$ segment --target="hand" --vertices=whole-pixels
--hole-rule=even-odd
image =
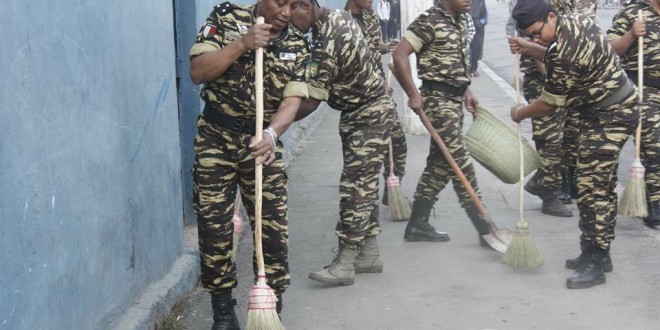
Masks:
[[[518,123],[524,119],[520,115],[519,111],[526,106],[522,103],[519,103],[512,107],[511,110],[510,114],[512,121]]]
[[[267,46],[270,36],[270,30],[273,25],[267,24],[255,24],[249,28],[247,33],[240,38],[243,44],[247,50],[255,50],[258,48]]]
[[[638,38],[644,36],[646,33],[645,24],[644,20],[638,20],[633,23],[632,31],[635,37]]]
[[[388,45],[388,49],[390,52],[394,50],[399,43],[399,40],[397,39],[392,39]]]
[[[420,112],[423,111],[423,99],[420,93],[414,93],[416,94],[409,98],[408,105],[415,113],[419,115]]]
[[[255,137],[253,136],[250,140],[249,146],[251,150],[251,155],[257,159],[257,164],[269,165],[276,160],[275,143],[269,134],[264,134],[262,140],[255,144]]]
[[[524,54],[524,47],[530,42],[520,37],[515,37],[509,36],[507,37],[511,53],[515,54],[519,53]]]
[[[385,92],[386,92],[388,96],[392,96],[393,92],[393,90],[392,86],[388,84],[388,85],[385,86]]]
[[[464,102],[466,110],[472,114],[475,119],[476,117],[476,109],[478,104],[478,100],[476,98],[472,93],[470,89],[467,89],[464,96]]]

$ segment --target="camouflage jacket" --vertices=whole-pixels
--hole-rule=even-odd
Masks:
[[[566,14],[575,13],[582,14],[588,16],[593,19],[596,18],[597,0],[549,0],[550,6],[556,10],[560,14]]]
[[[566,106],[577,108],[598,102],[613,94],[627,83],[628,79],[620,65],[618,57],[599,27],[588,16],[577,14],[569,14],[560,17],[558,21],[555,40],[548,48],[545,55],[546,75],[546,81],[540,99],[549,104],[561,107]]]
[[[637,0],[627,4],[614,16],[612,25],[608,32],[608,36],[610,40],[619,38],[632,29],[633,23],[638,19],[638,11],[642,10],[646,28],[646,33],[643,38],[643,67],[644,75],[650,77],[660,79],[660,14],[656,12],[648,0]],[[638,71],[638,42],[636,37],[635,40],[626,53],[621,58],[622,64],[625,70],[634,71]]]
[[[360,15],[351,13],[354,20],[358,23],[369,46],[369,49],[383,76],[385,76],[382,65],[380,47],[382,37],[379,19],[376,13],[372,10],[364,9]],[[347,6],[344,10],[348,11]]]
[[[439,4],[432,7],[420,15],[409,25],[408,30],[404,33],[403,38],[408,41],[413,48],[417,56],[417,63],[418,77],[423,80],[437,81],[447,83],[457,87],[469,85],[471,81],[468,75],[469,46],[472,37],[469,30],[469,24],[472,20],[468,14],[462,14],[456,17],[449,15]]]
[[[264,121],[270,121],[283,98],[294,96],[307,98],[307,89],[304,79],[305,64],[309,58],[308,44],[303,35],[296,29],[290,27],[283,31],[280,37],[271,40],[264,52]],[[250,51],[245,53],[226,70],[222,76],[215,80],[206,83],[202,89],[201,98],[215,109],[229,116],[253,118],[256,116],[256,103],[254,90],[255,74],[255,51]],[[196,37],[196,42],[192,47],[189,55],[191,59],[198,55],[223,48],[246,33],[249,27],[256,23],[256,5],[243,7],[226,2],[216,6],[204,23]]]
[[[351,111],[368,104],[384,94],[385,81],[373,58],[365,39],[358,25],[348,12],[341,10],[328,10],[317,20],[312,28],[312,44],[311,59],[307,66],[307,78],[309,97],[322,101],[327,101],[332,108],[342,111]]]

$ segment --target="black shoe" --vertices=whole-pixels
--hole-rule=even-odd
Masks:
[[[542,199],[555,195],[555,192],[542,186],[541,185],[535,175],[534,177],[533,177],[525,184],[524,189],[531,194],[541,198]]]
[[[583,270],[579,270],[573,275],[567,279],[566,284],[567,288],[572,289],[577,289],[590,288],[597,285],[604,284],[606,280],[603,267],[604,260],[606,252],[601,250],[600,251],[590,252],[584,252],[587,256],[588,260],[586,266]]]
[[[476,206],[471,206],[465,209],[468,216],[473,224],[479,235],[479,241],[481,246],[484,247],[493,248],[486,241],[483,237],[483,235],[491,234],[491,230],[489,225],[486,221],[483,216],[478,210]]]
[[[651,228],[656,229],[657,226],[660,226],[660,201],[656,201],[658,202],[654,202],[648,203],[648,215],[647,217],[643,219],[644,224]]]
[[[236,305],[236,300],[231,298],[231,292],[227,293],[211,294],[212,301],[213,317],[214,321],[211,330],[240,330],[239,323],[234,310],[234,306]]]
[[[282,311],[283,305],[282,295],[280,294],[281,295],[276,295],[277,299],[276,306],[276,311],[279,317]]]
[[[388,190],[389,189],[385,188],[383,194],[381,202],[381,204],[387,206],[389,205],[388,194]]]
[[[577,258],[571,259],[567,259],[564,266],[568,269],[574,270],[581,271],[585,269],[588,263],[589,259],[589,254],[582,252]],[[603,262],[603,270],[605,273],[613,271],[613,266],[609,252],[606,252]]]
[[[449,236],[446,232],[437,232],[433,226],[428,223],[431,209],[433,205],[432,202],[420,199],[416,199],[413,204],[411,216],[404,233],[404,239],[409,242],[417,242],[421,241],[432,242],[443,242],[451,240]]]
[[[568,174],[568,170],[562,170],[562,181],[561,183],[559,195],[557,197],[562,203],[566,204],[570,204],[572,203],[572,199],[570,194]]]
[[[547,197],[543,199],[542,206],[542,213],[554,216],[561,217],[573,217],[573,212],[568,209],[556,196],[551,197]]]

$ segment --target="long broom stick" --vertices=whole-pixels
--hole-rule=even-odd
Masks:
[[[641,162],[640,154],[641,134],[643,112],[641,108],[643,105],[643,36],[638,37],[638,81],[639,97],[640,117],[635,136],[635,159],[631,165],[630,172],[630,177],[627,185],[622,195],[619,207],[619,214],[628,217],[638,217],[643,218],[648,216],[645,181],[644,179],[645,169]],[[638,16],[639,21],[643,19],[642,11],[639,9]]]
[[[386,184],[388,195],[388,202],[390,214],[390,219],[393,221],[409,221],[411,214],[411,208],[400,185],[400,179],[394,173],[393,149],[391,137],[388,141],[389,160],[390,172]],[[393,63],[392,58],[388,65],[389,69],[386,83],[389,87],[391,80]]]
[[[252,288],[249,295],[247,329],[249,330],[276,329],[284,329],[276,310],[277,297],[273,291],[266,283],[266,278],[262,242],[262,177],[263,167],[260,156],[256,160],[255,173],[255,251],[257,262],[257,283]],[[261,141],[263,133],[263,50],[261,47],[256,50],[255,67],[256,125],[255,143]],[[255,24],[264,24],[264,17],[258,17]]]
[[[519,191],[519,220],[516,225],[515,233],[511,242],[506,251],[502,256],[502,262],[506,265],[515,268],[525,268],[532,269],[540,267],[544,262],[544,257],[535,245],[529,234],[529,225],[524,216],[524,157],[521,122],[517,124],[518,131],[519,149],[519,168],[520,172]],[[516,70],[515,79],[517,100],[517,104],[521,103],[520,92],[520,54],[516,55]]]

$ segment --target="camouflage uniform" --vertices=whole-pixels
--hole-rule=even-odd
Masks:
[[[423,82],[420,92],[424,100],[424,109],[429,119],[476,192],[479,193],[474,170],[468,151],[465,147],[462,134],[463,120],[463,96],[466,88],[471,82],[468,76],[469,68],[469,47],[471,37],[468,32],[468,21],[472,21],[469,15],[463,14],[455,18],[437,4],[421,14],[411,25],[403,36],[413,48],[417,56],[417,64],[418,76]],[[473,204],[468,194],[435,143],[431,141],[430,151],[424,171],[418,182],[415,194],[415,201],[422,200],[433,202],[437,201],[437,196],[451,179],[462,206],[466,208]]]
[[[200,95],[207,105],[198,122],[198,133],[194,142],[196,159],[193,171],[194,181],[194,207],[198,217],[198,227],[201,264],[201,278],[203,286],[212,293],[236,287],[236,267],[231,258],[233,231],[232,215],[234,198],[238,184],[254,229],[254,157],[250,156],[249,142],[254,133],[255,108],[254,83],[255,78],[254,61],[254,52],[247,52],[231,65],[221,77],[205,84]],[[268,283],[278,295],[284,292],[290,283],[288,263],[287,194],[285,173],[282,158],[282,147],[279,143],[276,153],[277,158],[275,162],[263,168],[263,248]],[[286,97],[308,97],[304,77],[305,63],[309,56],[307,42],[297,30],[288,29],[278,38],[271,40],[264,52],[264,119],[267,123],[274,115],[282,99]],[[217,6],[204,23],[190,52],[190,58],[204,53],[222,48],[240,37],[256,22],[256,5],[241,7],[227,2]],[[237,120],[232,127],[227,127],[227,122]]]
[[[379,20],[376,14],[373,10],[369,10],[363,9],[361,15],[351,14],[360,27],[369,46],[372,55],[383,77],[387,77],[385,71],[382,66],[380,47],[381,42],[381,34]],[[394,168],[393,170],[394,174],[401,179],[405,173],[405,168],[407,152],[407,146],[404,133],[395,107],[390,116],[387,117],[388,125],[392,125],[392,131],[390,134],[394,154],[393,159]],[[389,149],[386,150],[384,165],[384,176],[386,180],[390,172],[389,153]]]
[[[641,111],[643,115],[640,156],[646,171],[646,184],[649,200],[653,202],[660,202],[660,73],[660,15],[653,9],[648,0],[639,0],[628,3],[613,19],[613,24],[608,32],[609,39],[615,39],[621,37],[631,29],[638,16],[638,10],[642,10],[646,27],[646,33],[644,37],[643,64],[644,83],[643,90],[644,101]],[[631,45],[626,54],[621,57],[623,67],[636,85],[638,81],[638,43],[636,37],[635,42]]]
[[[384,93],[385,81],[377,66],[381,64],[375,62],[358,25],[347,11],[340,10],[328,10],[323,13],[312,27],[312,42],[311,59],[307,67],[309,98],[327,102],[329,106],[341,112],[339,127],[339,133],[341,138],[344,164],[340,180],[340,219],[336,227],[336,233],[341,242],[354,246],[360,246],[366,237],[378,235],[381,230],[377,218],[370,216],[378,198],[378,176],[383,160],[386,140],[391,129],[392,121],[387,120],[395,107],[391,98]]]
[[[545,86],[539,99],[549,104],[578,112],[581,123],[577,166],[578,176],[578,205],[580,213],[581,244],[583,251],[608,251],[610,243],[613,239],[617,213],[617,195],[615,190],[619,155],[625,142],[634,129],[639,118],[639,113],[636,101],[637,94],[620,65],[617,56],[596,24],[586,16],[577,14],[571,14],[558,17],[555,41],[548,48],[545,55],[547,75]]]

